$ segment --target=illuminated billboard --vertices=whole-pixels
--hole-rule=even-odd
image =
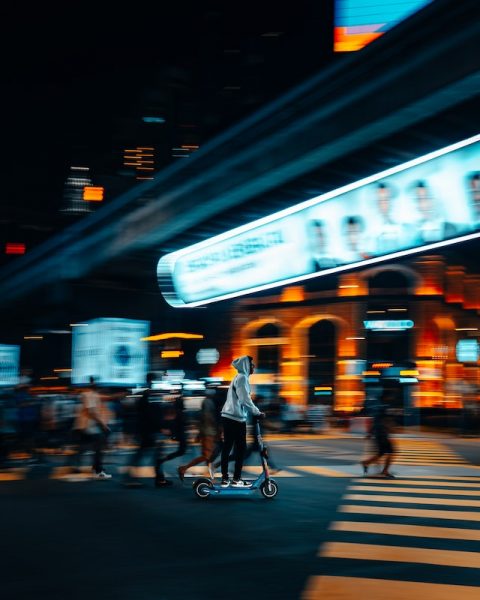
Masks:
[[[150,326],[149,321],[143,321],[126,319],[98,318],[78,325],[73,329],[72,344],[72,384],[84,384],[88,382],[90,375],[94,377],[97,383],[102,385],[119,386],[133,386],[145,383],[148,366],[148,343],[140,339],[149,336]]]
[[[431,2],[433,0],[395,0],[395,2],[381,2],[377,0],[335,0],[334,32],[334,52],[340,52],[357,51],[382,35],[395,25]]]
[[[20,346],[14,345],[0,344],[0,386],[16,386],[19,382],[19,370],[20,350]]]
[[[462,339],[457,342],[456,349],[456,356],[458,361],[463,363],[468,362],[476,363],[479,358],[479,345],[477,339]]]
[[[160,287],[167,302],[176,307],[188,306],[192,307],[375,263],[480,237],[480,135],[470,138],[311,199],[279,212],[164,256],[158,261],[157,274]]]

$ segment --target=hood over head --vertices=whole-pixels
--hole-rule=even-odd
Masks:
[[[250,372],[250,357],[246,355],[237,358],[232,361],[232,365],[238,372],[249,376]]]

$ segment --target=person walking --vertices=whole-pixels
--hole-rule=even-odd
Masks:
[[[233,479],[231,483],[232,487],[241,487],[249,485],[240,478],[242,470],[246,447],[246,424],[249,411],[255,416],[264,416],[262,412],[256,407],[251,398],[249,381],[249,377],[254,371],[255,365],[251,356],[244,355],[234,360],[231,364],[238,372],[230,384],[227,394],[227,399],[221,412],[224,440],[222,451],[221,462],[222,477],[221,486],[226,488],[230,485],[228,470],[229,456],[233,447],[235,454],[235,465]]]
[[[193,466],[204,462],[208,465],[211,476],[213,476],[211,463],[219,436],[219,431],[218,422],[216,414],[216,407],[214,398],[207,394],[202,403],[199,424],[199,438],[201,446],[201,454],[192,459],[188,464],[178,466],[178,472],[179,478],[183,481],[186,471]]]
[[[164,463],[183,456],[187,451],[188,446],[187,435],[187,422],[185,413],[183,396],[181,394],[177,394],[173,403],[173,418],[168,421],[165,421],[165,428],[170,429],[171,437],[172,439],[177,442],[177,449],[169,453],[160,459],[160,463],[163,465]]]
[[[169,487],[173,483],[165,478],[162,466],[162,457],[163,445],[159,437],[159,433],[164,429],[162,409],[159,403],[153,404],[151,391],[154,378],[154,373],[147,373],[147,387],[142,394],[138,401],[136,406],[137,416],[136,422],[138,446],[132,460],[131,467],[136,468],[140,465],[144,457],[145,453],[153,453],[154,457],[155,477],[155,487]],[[129,468],[125,474],[124,483],[125,487],[139,487],[143,485],[133,478]]]
[[[372,407],[372,419],[371,428],[368,434],[369,437],[373,437],[376,448],[376,453],[371,457],[361,461],[363,468],[364,476],[368,476],[368,469],[370,465],[377,462],[383,457],[385,457],[384,465],[382,470],[379,475],[392,480],[394,476],[390,471],[390,466],[393,459],[394,449],[390,436],[390,419],[388,415],[388,401],[389,395],[384,394],[382,399],[380,399],[379,403]]]
[[[106,421],[103,419],[100,395],[97,390],[94,377],[89,377],[89,385],[82,393],[80,397],[80,401],[73,427],[78,443],[76,452],[72,457],[71,461],[74,467],[74,471],[78,472],[80,468],[81,457],[88,448],[92,447],[94,451],[94,455],[92,469],[94,473],[94,477],[98,479],[110,479],[112,476],[104,471],[103,464],[103,451],[105,443],[106,435],[110,430]]]

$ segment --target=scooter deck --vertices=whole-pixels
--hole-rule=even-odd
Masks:
[[[210,488],[209,495],[238,496],[247,496],[258,491],[258,487],[253,487],[253,485],[246,487],[239,488],[235,487],[222,487],[218,484],[217,484]]]

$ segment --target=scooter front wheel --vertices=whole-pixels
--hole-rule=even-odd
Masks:
[[[260,490],[263,496],[268,499],[273,499],[277,495],[278,491],[278,485],[274,480],[270,479],[263,482],[260,487]]]
[[[197,485],[194,485],[194,492],[197,497],[202,499],[206,499],[210,496],[210,492],[213,486],[212,486],[211,482],[204,481],[200,481]]]

